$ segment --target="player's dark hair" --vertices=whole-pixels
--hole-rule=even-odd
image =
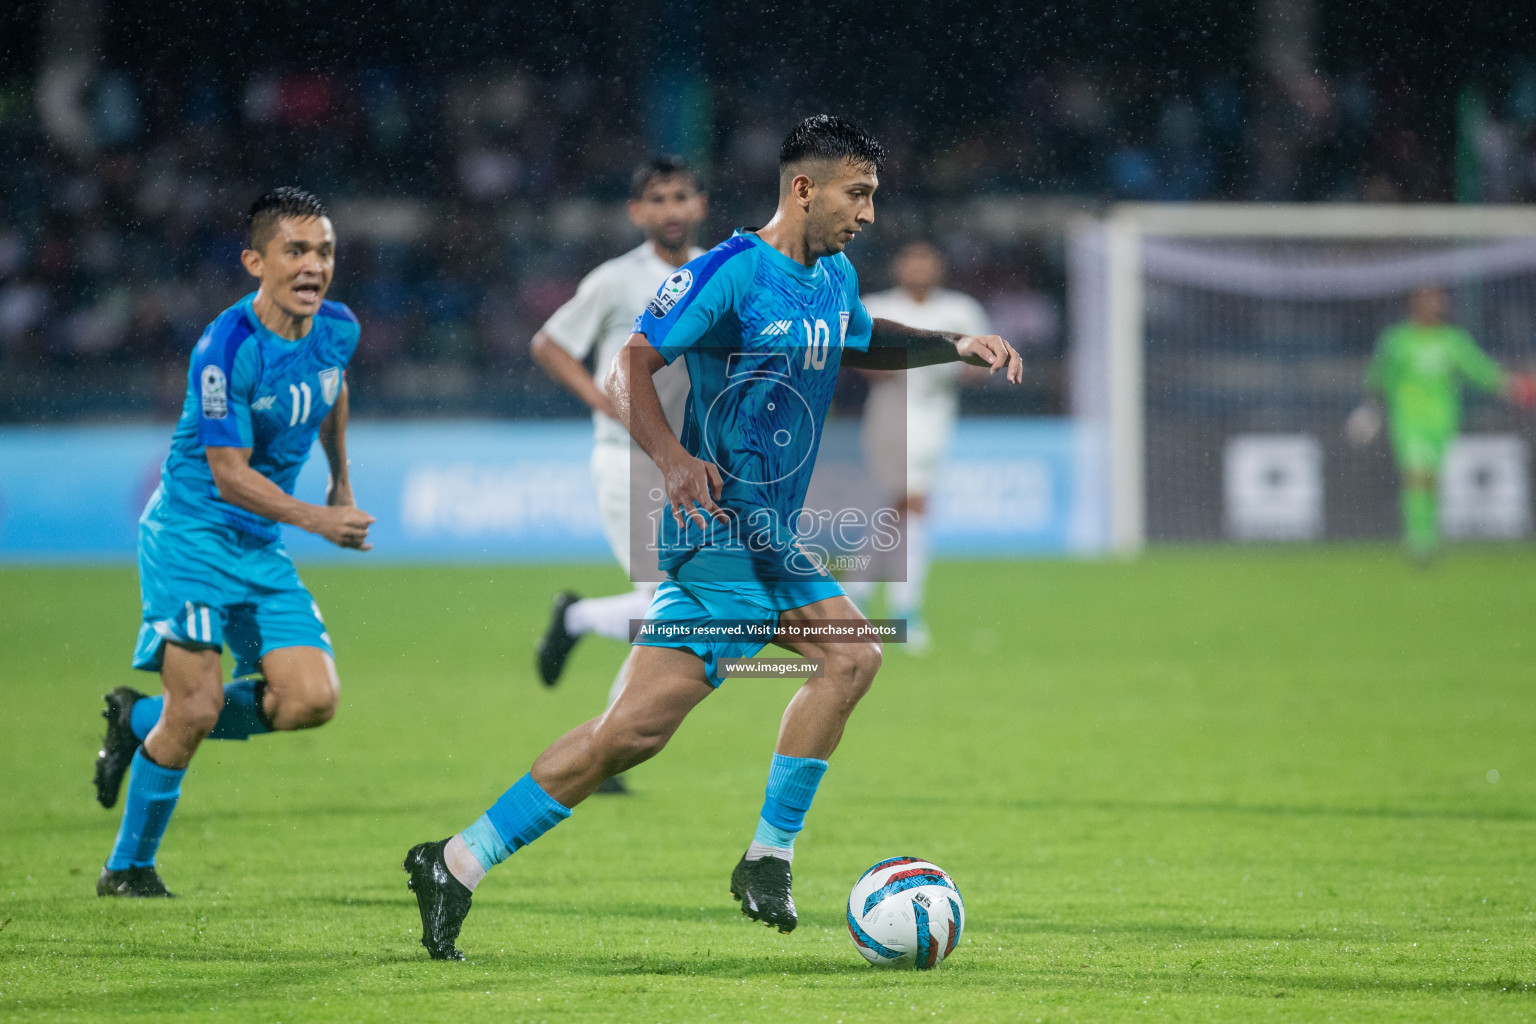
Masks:
[[[703,185],[698,174],[681,156],[670,154],[661,154],[649,158],[636,167],[631,176],[630,187],[630,199],[637,200],[641,198],[645,190],[653,181],[678,176],[685,176],[691,180],[695,188],[702,191]]]
[[[822,114],[805,118],[791,129],[780,147],[779,164],[781,171],[807,160],[849,161],[878,173],[882,170],[886,155],[884,147],[871,135],[849,120],[833,115]]]
[[[327,211],[323,203],[313,194],[297,187],[285,186],[271,190],[254,201],[249,209],[247,217],[247,246],[260,252],[275,232],[277,223],[284,218],[306,218],[327,216]]]

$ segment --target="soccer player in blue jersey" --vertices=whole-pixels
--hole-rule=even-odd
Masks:
[[[94,772],[98,801],[113,807],[125,773],[130,777],[120,831],[97,884],[98,896],[171,897],[155,869],[156,852],[177,801],[188,764],[203,738],[242,739],[261,733],[317,727],[333,717],[339,690],[330,637],[279,536],[278,523],[295,525],[343,547],[366,550],[371,516],[356,507],[348,477],[345,440],[348,411],[346,368],[359,340],[359,323],[346,306],[324,299],[334,271],[335,234],[321,202],[303,189],[279,188],[259,198],[249,210],[247,248],[240,258],[259,288],[213,320],[193,349],[185,402],[157,488],[139,520],[138,550],[143,615],[132,666],[161,674],[162,695],[150,697],[123,686],[106,696],[108,729]],[[331,471],[326,506],[315,506],[292,497],[293,487],[318,435]],[[237,663],[233,682],[222,685],[221,651],[227,642]]]
[[[607,391],[618,418],[662,472],[672,517],[663,517],[659,564],[666,572],[647,617],[673,630],[638,639],[621,696],[607,712],[557,739],[487,812],[454,837],[412,847],[403,864],[418,900],[425,946],[434,959],[463,959],[455,944],[474,889],[489,869],[566,818],[604,779],[656,755],[695,706],[722,684],[729,659],[751,657],[771,640],[757,631],[722,639],[707,630],[742,622],[759,627],[809,626],[829,620],[862,622],[861,613],[795,532],[840,365],[888,370],[962,359],[1021,380],[1019,354],[1001,338],[922,331],[870,318],[860,301],[856,274],[841,250],[873,219],[873,198],[884,153],[875,139],[844,119],[822,115],[798,123],[781,146],[779,208],[765,228],[742,231],[667,277],[607,376]],[[730,888],[746,915],[789,933],[798,923],[790,885],[794,842],[851,712],[871,684],[882,657],[878,641],[841,642],[801,638],[774,640],[823,665],[823,672],[800,688],[784,713],[757,830],[731,877]],[[680,357],[688,363],[691,393],[681,440],[670,431],[651,375]]]

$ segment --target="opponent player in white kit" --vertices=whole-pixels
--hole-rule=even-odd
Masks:
[[[600,381],[633,330],[634,321],[668,275],[703,252],[695,243],[707,210],[707,198],[691,168],[678,156],[658,156],[643,163],[632,175],[629,218],[646,236],[641,245],[596,267],[582,280],[575,295],[550,317],[532,341],[532,355],[542,368],[593,410],[594,444],[591,467],[606,536],[621,567],[633,579],[630,555],[632,536],[642,537],[650,520],[631,515],[630,434],[613,417],[609,399],[582,363],[596,346],[594,372]],[[589,632],[628,643],[630,619],[644,619],[659,581],[637,583],[629,593],[585,599],[568,590],[555,596],[550,624],[536,651],[538,672],[545,685],[556,685],[575,642]],[[667,419],[674,431],[680,430],[689,387],[686,368],[680,359],[654,377]],[[606,783],[601,792],[624,792],[623,782],[617,776]],[[636,459],[637,470],[653,472],[649,458]],[[610,693],[610,704],[617,695],[622,668]],[[653,569],[655,557],[642,557],[642,563]]]
[[[958,410],[961,363],[952,362],[913,368],[904,373],[873,373],[863,421],[863,448],[874,475],[903,517],[907,563],[904,581],[886,584],[891,614],[908,621],[907,652],[921,655],[931,642],[923,613],[923,594],[928,568],[925,519],[929,491],[951,440]],[[941,254],[929,243],[918,241],[903,246],[892,263],[892,274],[896,288],[862,297],[871,316],[926,330],[953,332],[968,336],[992,333],[981,304],[966,294],[940,287],[946,269]],[[845,589],[862,604],[872,595],[873,583],[854,584]],[[905,416],[905,460],[888,439],[900,435],[901,416]]]

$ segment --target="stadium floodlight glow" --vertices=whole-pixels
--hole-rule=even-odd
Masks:
[[[1070,229],[1069,284],[1073,344],[1072,413],[1100,439],[1110,549],[1120,553],[1136,553],[1150,536],[1206,537],[1221,518],[1215,513],[1199,523],[1149,523],[1149,496],[1184,487],[1177,468],[1156,463],[1153,451],[1167,449],[1168,416],[1149,424],[1148,395],[1165,400],[1164,385],[1178,374],[1210,374],[1210,387],[1184,404],[1188,414],[1175,425],[1189,428],[1193,446],[1240,432],[1237,414],[1221,420],[1212,407],[1241,405],[1239,381],[1255,395],[1268,381],[1292,397],[1290,405],[1266,399],[1262,429],[1284,434],[1343,419],[1333,406],[1350,387],[1356,400],[1370,341],[1413,288],[1432,283],[1456,289],[1465,300],[1456,310],[1476,338],[1526,354],[1527,338],[1514,332],[1536,314],[1536,209],[1516,206],[1344,204],[1130,203],[1113,206],[1105,216],[1077,220]],[[1202,473],[1218,474],[1221,452],[1199,451]],[[1353,520],[1341,531],[1350,536],[1370,533]],[[1280,348],[1287,333],[1296,339],[1288,353]]]

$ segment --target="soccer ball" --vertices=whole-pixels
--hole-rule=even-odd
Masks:
[[[854,944],[869,963],[878,966],[931,969],[953,952],[964,928],[964,906],[959,890],[948,874],[930,862],[912,857],[894,857],[875,864],[858,879],[849,898],[847,924]]]

